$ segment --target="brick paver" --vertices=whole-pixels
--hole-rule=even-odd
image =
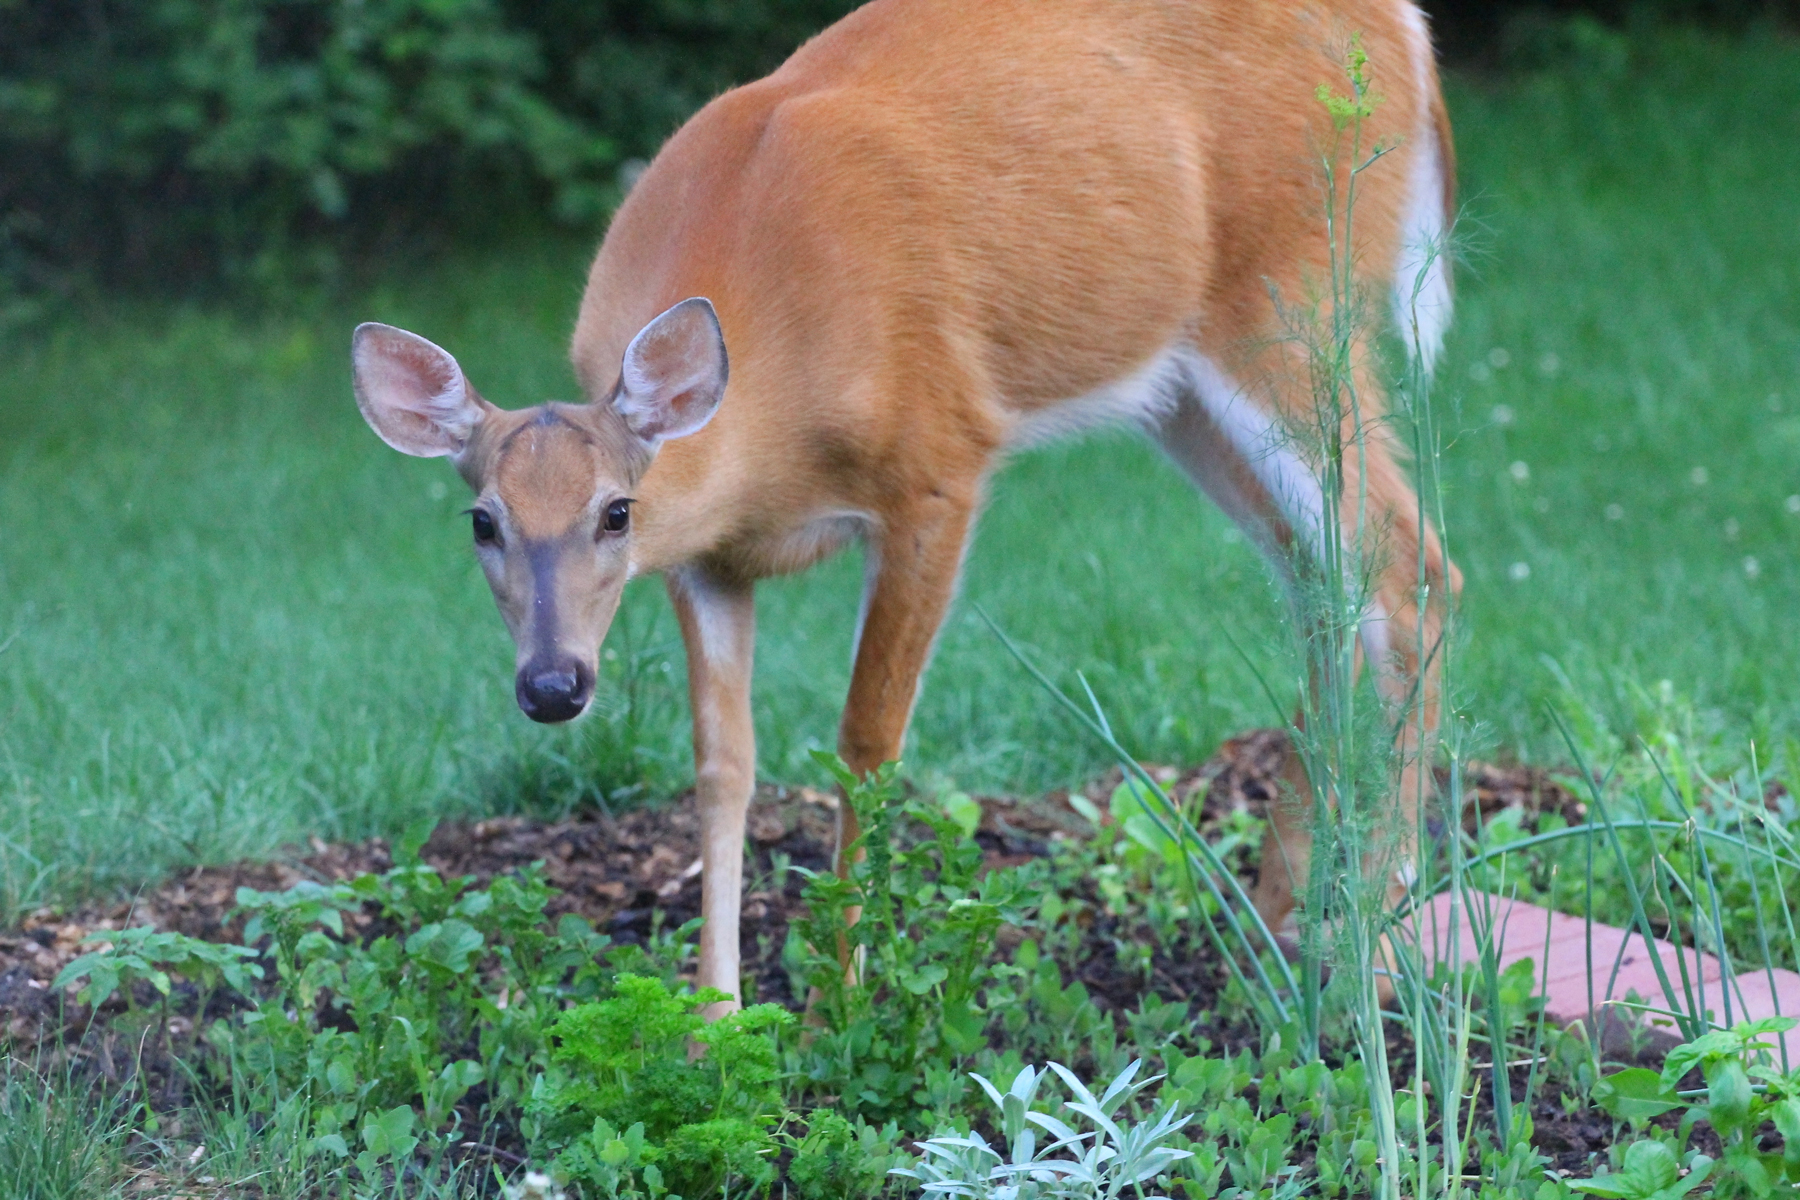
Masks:
[[[1491,936],[1502,970],[1522,959],[1533,960],[1535,979],[1546,999],[1545,1013],[1560,1024],[1587,1018],[1592,1010],[1635,991],[1645,1004],[1686,1012],[1703,1006],[1715,1024],[1725,1024],[1727,1006],[1731,1021],[1780,1014],[1800,1016],[1800,973],[1780,969],[1744,971],[1722,984],[1722,966],[1716,956],[1679,948],[1659,938],[1647,946],[1641,934],[1555,912],[1531,904],[1483,893],[1467,893],[1460,907],[1446,893],[1436,896],[1410,919],[1418,945],[1440,963],[1478,963],[1480,941]],[[1665,994],[1652,957],[1660,958],[1673,994]],[[1800,1053],[1800,1032],[1789,1035],[1789,1050]]]

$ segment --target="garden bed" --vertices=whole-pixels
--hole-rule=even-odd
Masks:
[[[675,928],[699,915],[699,820],[691,792],[668,806],[610,814],[590,809],[556,822],[517,816],[440,823],[420,850],[420,858],[448,878],[473,876],[478,887],[541,860],[554,893],[547,916],[578,915],[617,940],[644,942],[654,928]],[[65,912],[41,908],[18,928],[0,933],[0,1026],[16,1046],[31,1044],[57,1024],[50,982],[80,952],[79,943],[93,932],[144,924],[212,941],[235,940],[244,932],[235,897],[239,888],[279,892],[303,881],[344,882],[394,866],[387,840],[330,845],[316,839],[272,861],[193,867],[126,901],[82,903]],[[756,982],[751,999],[798,1005],[779,960],[789,921],[801,909],[802,880],[777,864],[820,870],[830,867],[838,797],[812,788],[758,785],[749,816],[741,947],[746,975]],[[1261,730],[1230,740],[1204,765],[1183,770],[1155,768],[1173,795],[1184,800],[1205,789],[1205,813],[1215,821],[1236,810],[1261,818],[1273,793],[1283,745],[1281,731]],[[978,796],[983,815],[977,836],[988,866],[1012,865],[1048,854],[1055,839],[1087,837],[1093,830],[1061,790],[1030,798]],[[1151,984],[1167,997],[1207,1003],[1222,983],[1216,965],[1167,963]],[[1113,1008],[1129,1007],[1148,989],[1140,975],[1120,976],[1109,941],[1082,980]],[[1495,803],[1533,795],[1534,771],[1493,771]],[[1087,785],[1080,793],[1103,810],[1121,775],[1116,771]]]
[[[439,823],[420,850],[420,858],[449,879],[472,875],[478,887],[541,860],[554,893],[546,915],[575,914],[618,940],[642,943],[654,928],[674,928],[699,916],[699,820],[691,792],[669,805],[614,814],[588,809],[559,822],[516,816]],[[146,925],[211,941],[235,940],[244,931],[236,897],[239,888],[279,892],[303,881],[342,882],[392,868],[393,856],[386,839],[335,845],[315,839],[271,861],[192,867],[127,900],[40,909],[17,928],[0,933],[0,1028],[15,1047],[33,1044],[58,1021],[50,983],[80,953],[79,942],[96,931]],[[779,961],[790,919],[801,910],[802,879],[778,865],[828,869],[839,798],[812,788],[760,784],[750,809],[741,942],[744,970],[756,989],[748,998],[799,1006]],[[1183,803],[1203,792],[1203,833],[1240,811],[1260,820],[1275,793],[1286,733],[1264,728],[1229,740],[1202,766],[1151,768],[1172,796]],[[978,839],[988,867],[1012,865],[1048,855],[1055,840],[1088,837],[1094,829],[1070,804],[1068,790],[1032,797],[982,796]],[[1157,961],[1152,978],[1117,970],[1110,929],[1096,925],[1092,934],[1104,952],[1088,956],[1080,980],[1106,1009],[1125,1011],[1149,991],[1209,1008],[1224,980],[1218,963]],[[1584,808],[1552,772],[1533,767],[1472,763],[1466,772],[1471,820],[1515,808],[1525,829],[1535,829],[1537,813],[1556,812],[1572,825],[1584,819]],[[1103,812],[1121,777],[1117,769],[1081,788],[1080,794]],[[1248,1029],[1219,1027],[1220,1045],[1233,1045]]]
[[[14,1056],[62,1056],[117,1084],[134,1079],[172,1112],[187,1104],[190,1080],[137,1025],[113,1028],[126,1005],[121,994],[92,1011],[52,983],[95,933],[145,925],[213,942],[237,942],[246,934],[239,889],[276,894],[303,883],[338,884],[394,870],[396,853],[384,840],[332,846],[317,840],[274,861],[191,868],[127,902],[82,904],[64,912],[42,910],[0,938],[0,1023]],[[618,813],[587,811],[558,822],[515,816],[439,824],[417,850],[418,860],[447,879],[469,878],[476,889],[540,863],[550,889],[545,918],[579,917],[615,944],[651,947],[699,915],[698,815],[691,794],[666,807]],[[1256,1049],[1261,1037],[1250,1011],[1227,995],[1230,975],[1217,954],[1159,944],[1133,957],[1122,944],[1146,935],[1141,921],[1114,912],[1092,878],[1073,878],[1064,900],[1083,907],[1078,944],[1067,948],[1062,986],[1097,1010],[1119,1040],[1143,1036],[1142,1014],[1182,1012],[1184,1045],[1225,1058]],[[791,962],[783,962],[790,924],[806,918],[803,871],[827,871],[839,797],[812,789],[759,786],[749,820],[742,944],[749,1003],[772,1002],[797,1013],[805,1004]],[[1259,730],[1229,741],[1206,764],[1189,769],[1151,768],[1172,797],[1197,816],[1202,833],[1221,845],[1238,832],[1232,858],[1249,882],[1254,875],[1254,839],[1241,836],[1267,811],[1286,747],[1282,731]],[[1104,813],[1121,777],[1115,772],[1080,789],[1027,798],[981,796],[975,832],[983,873],[1052,858],[1060,846],[1089,840],[1098,832],[1081,810]],[[1542,769],[1476,763],[1466,773],[1469,826],[1505,812],[1522,829],[1534,830],[1545,813],[1573,825],[1586,815],[1567,788]],[[1530,1100],[1534,1147],[1563,1175],[1585,1173],[1615,1135],[1615,1121],[1584,1105],[1572,1106],[1541,1092]],[[176,982],[169,1046],[200,1022],[241,1011],[245,1000],[214,995],[204,1015],[193,985]],[[392,924],[368,907],[343,912],[349,934],[367,940]],[[523,1161],[523,1144],[502,1132],[474,1145],[503,1164]],[[1026,935],[1008,924],[993,939],[998,955],[1010,959]],[[1390,1058],[1403,1076],[1412,1053],[1397,1027],[1389,1039]],[[1611,1061],[1655,1065],[1661,1053],[1648,1043]],[[157,1001],[149,985],[139,980],[133,1010]],[[1294,1165],[1305,1175],[1317,1168],[1309,1155]],[[1484,1123],[1492,1118],[1486,1097],[1476,1101]],[[142,1186],[165,1179],[153,1170]]]

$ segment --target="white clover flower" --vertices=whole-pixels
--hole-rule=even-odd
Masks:
[[[555,1187],[554,1180],[548,1174],[528,1170],[520,1182],[505,1185],[503,1190],[507,1200],[566,1200],[565,1192]]]

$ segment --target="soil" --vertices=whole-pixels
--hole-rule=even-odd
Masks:
[[[112,1076],[105,1022],[51,983],[89,934],[145,924],[215,941],[237,940],[243,924],[234,913],[236,889],[283,890],[305,880],[333,882],[392,867],[390,848],[384,840],[332,845],[315,839],[267,861],[193,867],[126,901],[82,903],[66,911],[40,909],[16,929],[0,931],[0,1048],[25,1057],[32,1047],[71,1046]],[[477,885],[540,860],[555,889],[549,915],[578,914],[618,942],[639,942],[700,915],[699,818],[691,793],[668,806],[613,815],[588,811],[554,823],[518,816],[441,823],[421,851],[422,859],[448,877],[472,876]],[[741,945],[749,999],[802,1007],[780,962],[789,922],[801,912],[801,878],[781,866],[829,868],[838,797],[809,788],[759,785],[749,814]],[[1149,972],[1122,969],[1115,944],[1129,933],[1101,915],[1085,931],[1086,950],[1077,977],[1100,1008],[1122,1016],[1152,991],[1163,1000],[1185,1000],[1201,1013],[1203,1035],[1222,1053],[1255,1043],[1251,1014],[1220,1010],[1227,969],[1215,956],[1154,957]],[[1275,796],[1288,745],[1285,731],[1264,728],[1230,740],[1207,762],[1193,768],[1149,768],[1178,802],[1201,796],[1200,826],[1208,831],[1241,809],[1261,817]],[[990,869],[1048,855],[1057,840],[1091,836],[1092,826],[1072,807],[1068,790],[1028,798],[984,796],[978,838]],[[1540,813],[1555,812],[1573,823],[1586,815],[1572,793],[1542,768],[1470,763],[1465,776],[1467,826],[1516,805],[1530,829]],[[1580,1169],[1611,1137],[1611,1121],[1593,1112],[1564,1113],[1552,1097],[1534,1107],[1535,1142],[1567,1169]],[[1122,776],[1117,769],[1079,790],[1102,813]]]

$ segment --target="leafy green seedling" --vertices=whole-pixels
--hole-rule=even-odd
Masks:
[[[786,1176],[801,1200],[872,1200],[882,1192],[889,1169],[910,1159],[895,1149],[899,1138],[898,1124],[891,1122],[879,1128],[860,1121],[853,1123],[834,1111],[820,1108],[808,1115],[805,1135],[796,1141]]]
[[[1708,1108],[1711,1121],[1723,1136],[1737,1130],[1749,1119],[1752,1093],[1749,1072],[1754,1061],[1765,1056],[1774,1048],[1765,1035],[1784,1033],[1800,1025],[1800,1020],[1789,1017],[1773,1017],[1741,1022],[1729,1029],[1714,1030],[1669,1051],[1660,1076],[1664,1085],[1672,1088],[1692,1069],[1699,1066],[1708,1084]]]
[[[414,1133],[416,1114],[409,1106],[398,1106],[385,1112],[367,1114],[361,1129],[361,1137],[365,1148],[355,1159],[366,1185],[376,1182],[383,1162],[390,1162],[397,1167],[405,1162],[421,1141]]]
[[[1595,1083],[1591,1095],[1595,1104],[1616,1119],[1626,1121],[1640,1131],[1655,1117],[1683,1106],[1683,1102],[1657,1072],[1644,1068],[1630,1068],[1605,1077]]]
[[[1569,1187],[1608,1200],[1679,1200],[1706,1182],[1714,1161],[1705,1155],[1694,1155],[1685,1177],[1674,1151],[1661,1141],[1643,1140],[1633,1144],[1626,1149],[1622,1171],[1588,1180],[1570,1181]]]
[[[241,991],[249,991],[251,980],[263,977],[262,968],[249,960],[258,956],[256,951],[243,946],[210,943],[178,933],[142,926],[120,931],[96,931],[86,935],[81,944],[104,944],[105,948],[79,956],[64,967],[53,983],[59,989],[86,978],[87,982],[78,994],[79,1001],[98,1007],[123,987],[128,1005],[135,1007],[130,985],[137,980],[146,980],[164,997],[171,995],[171,974],[180,974],[208,993],[222,983]]]
[[[961,830],[965,838],[972,838],[978,832],[983,814],[980,803],[963,791],[949,791],[940,798],[940,804],[946,814]]]

